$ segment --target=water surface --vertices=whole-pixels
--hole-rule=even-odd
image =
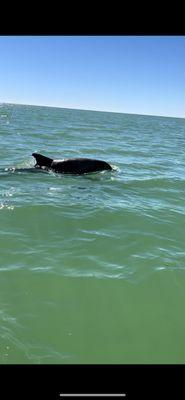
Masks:
[[[185,133],[185,120],[181,119],[43,107],[0,104],[0,222],[0,363],[78,363],[185,363],[184,337],[185,333],[184,305],[185,301],[185,251],[184,242],[185,220],[185,164],[184,155]],[[63,175],[35,170],[32,152],[38,152],[52,158],[79,157],[100,158],[110,163],[115,170],[81,176]]]

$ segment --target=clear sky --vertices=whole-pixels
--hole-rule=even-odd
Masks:
[[[181,117],[185,118],[185,36],[0,36],[0,102],[56,106],[61,107],[143,114]]]

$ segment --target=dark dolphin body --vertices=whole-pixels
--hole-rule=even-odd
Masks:
[[[58,173],[71,174],[80,174],[96,172],[106,170],[112,170],[112,167],[106,162],[101,160],[85,158],[75,158],[60,160],[54,160],[37,153],[33,153],[32,155],[36,160],[35,168],[36,167],[37,168],[48,169]]]

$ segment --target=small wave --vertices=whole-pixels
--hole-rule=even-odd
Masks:
[[[88,278],[105,279],[124,279],[124,281],[126,277],[124,273],[113,273],[115,274],[110,273],[106,272],[108,273],[93,270],[91,271],[82,271],[75,269],[73,269],[69,268],[69,269],[61,274],[64,276],[74,278]]]
[[[31,360],[35,363],[39,364],[45,362],[66,362],[66,360],[70,360],[73,356],[70,354],[65,353],[61,353],[51,348],[50,346],[34,345],[29,342],[20,339],[17,334],[14,333],[12,329],[11,329],[6,326],[1,326],[0,335],[3,340],[6,344],[6,353],[4,353],[2,358],[4,362],[8,363],[9,359],[11,357],[12,345],[18,350],[24,354],[19,354],[19,359],[24,363],[26,359]]]
[[[31,173],[36,173],[34,174],[41,173],[47,173],[47,171],[46,170],[38,169],[37,169],[33,167],[7,167],[3,169],[0,169],[0,173],[7,172],[5,173],[14,174]]]
[[[1,266],[0,268],[0,272],[6,272],[10,271],[19,270],[24,268],[24,265],[21,263],[14,263],[16,264],[11,264],[7,266]]]
[[[1,114],[0,117],[3,119],[8,117],[8,115],[6,114]]]
[[[52,269],[52,267],[50,266],[43,266],[45,267],[41,266],[43,267],[37,266],[39,267],[31,267],[30,270],[32,271],[45,272],[53,270]]]
[[[14,210],[15,207],[12,205],[6,204],[1,202],[0,205],[0,210],[12,210],[10,211]]]
[[[118,166],[111,164],[112,170],[112,172],[120,172],[121,170]]]
[[[185,179],[180,177],[175,179],[170,177],[157,177],[156,179],[156,176],[152,177],[150,176],[146,178],[141,177],[139,180],[139,178],[135,179],[132,178],[126,181],[125,184],[127,187],[131,186],[135,188],[139,187],[142,188],[146,188],[150,187],[156,190],[157,188],[161,188],[163,190],[167,189],[168,190],[171,188],[169,187],[177,188],[181,188],[183,182],[185,185]]]
[[[12,362],[12,353],[16,353],[16,357],[22,362],[27,362],[31,361],[38,364],[46,362],[66,362],[71,359],[74,355],[64,352],[60,352],[54,349],[48,345],[44,345],[31,342],[25,336],[25,327],[15,316],[11,315],[7,312],[6,308],[9,308],[3,304],[4,308],[0,310],[0,333],[1,343],[0,362],[7,363]],[[21,319],[25,320],[25,318],[36,317],[32,314],[27,313],[20,318]]]

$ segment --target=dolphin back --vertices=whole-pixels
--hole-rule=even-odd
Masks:
[[[66,173],[76,174],[80,174],[96,172],[104,170],[111,170],[112,168],[109,164],[104,161],[100,160],[84,158],[70,158],[72,159],[57,160],[53,160],[51,167],[55,172]]]

